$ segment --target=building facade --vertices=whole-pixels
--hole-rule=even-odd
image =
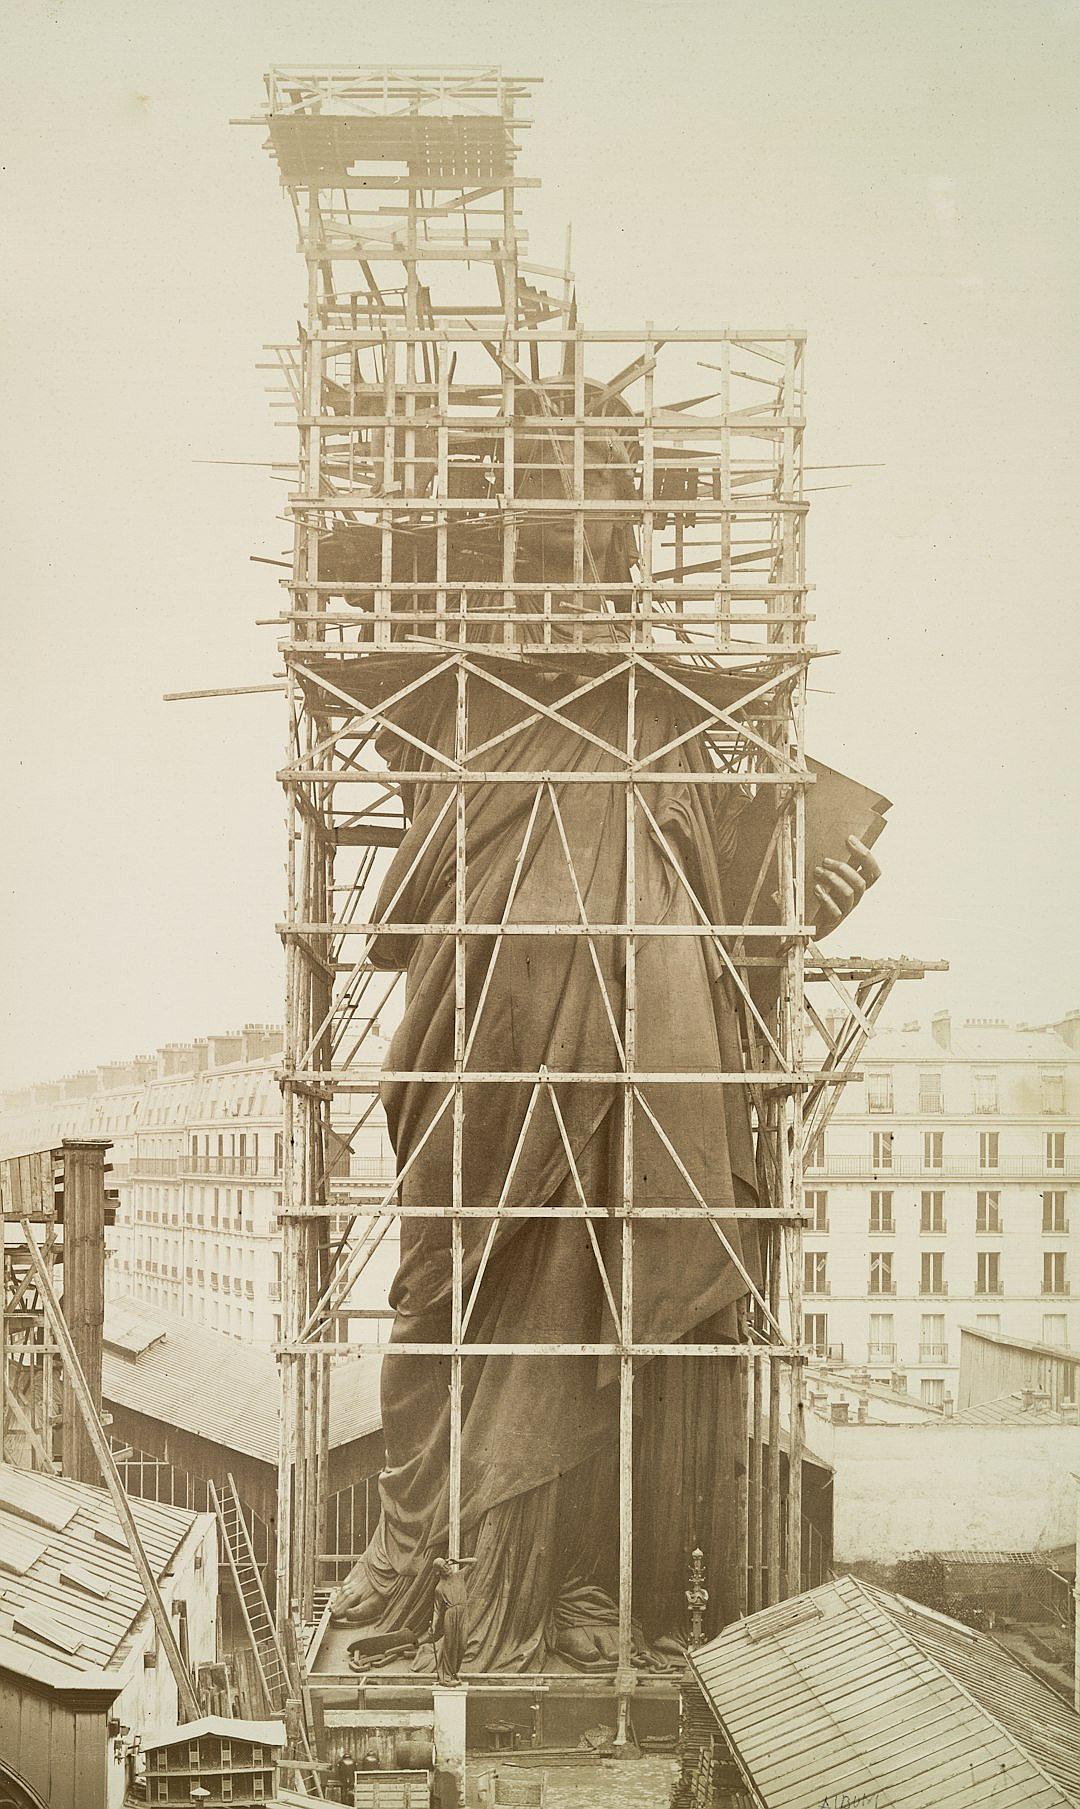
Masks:
[[[281,1255],[278,1225],[282,1162],[282,1115],[276,1069],[283,1039],[278,1028],[250,1024],[241,1032],[162,1047],[155,1056],[102,1067],[0,1096],[0,1156],[59,1142],[65,1137],[107,1137],[119,1207],[109,1241],[105,1286],[110,1297],[128,1296],[265,1348],[280,1336]],[[365,1124],[339,1123],[336,1175],[369,1183],[373,1205],[393,1180],[393,1162],[381,1109],[376,1105]],[[382,1307],[398,1258],[393,1226],[365,1270],[366,1306]],[[332,1235],[349,1237],[364,1230],[344,1220],[332,1225]],[[382,1060],[381,1040],[371,1037],[373,1079]]]
[[[883,1376],[901,1376],[924,1403],[948,1411],[956,1400],[961,1326],[973,1326],[1063,1348],[1080,1341],[1080,1303],[1071,1292],[1080,1260],[1080,1012],[1038,1030],[979,1019],[954,1027],[947,1012],[926,1024],[878,1032],[860,1062],[861,1079],[845,1088],[829,1127],[807,1158],[804,1281],[805,1337],[817,1356]]]

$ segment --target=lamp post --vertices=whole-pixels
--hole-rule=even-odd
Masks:
[[[709,1593],[705,1585],[705,1572],[703,1552],[696,1546],[691,1555],[689,1575],[689,1586],[685,1592],[690,1618],[689,1645],[693,1649],[704,1642],[704,1616],[709,1600]]]

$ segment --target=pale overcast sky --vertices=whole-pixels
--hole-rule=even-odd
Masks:
[[[248,559],[285,551],[284,489],[264,470],[197,462],[289,457],[289,432],[273,426],[256,367],[262,341],[292,336],[304,293],[291,216],[257,132],[228,126],[260,102],[262,70],[274,61],[489,62],[544,79],[522,166],[546,185],[528,204],[532,257],[557,262],[572,219],[581,310],[590,325],[796,323],[810,331],[809,460],[876,464],[813,499],[808,555],[821,641],[842,655],[818,666],[810,746],[894,799],[881,884],[835,942],[862,952],[945,956],[952,974],[908,989],[896,1017],[950,1005],[959,1014],[1045,1020],[1079,1004],[1077,803],[1078,233],[1080,7],[1075,0],[519,0],[415,3],[92,0],[8,0],[0,75],[6,344],[4,464],[4,1042],[0,1084],[41,1078],[281,1013],[282,800],[273,776],[284,741],[279,698],[163,705],[164,690],[259,682],[273,671],[273,633],[253,624],[279,607],[274,572]]]

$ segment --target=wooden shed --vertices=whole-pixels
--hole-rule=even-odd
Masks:
[[[0,1470],[0,1802],[6,1794],[21,1809],[40,1802],[52,1809],[120,1809],[139,1740],[151,1727],[177,1724],[177,1690],[108,1491],[59,1477],[33,1474],[4,1465]],[[147,1556],[171,1614],[178,1641],[192,1667],[214,1658],[216,1636],[217,1552],[215,1524],[208,1516],[154,1503],[133,1502],[132,1509]]]

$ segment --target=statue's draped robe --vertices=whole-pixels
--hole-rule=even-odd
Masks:
[[[537,1669],[558,1652],[583,1665],[609,1654],[617,1571],[618,1360],[562,1355],[465,1358],[462,1367],[461,1517],[463,1553],[471,1556],[466,1670]],[[542,1089],[514,1163],[535,1082],[465,1085],[461,1201],[468,1206],[529,1206],[542,1216],[501,1221],[467,1329],[469,1341],[567,1344],[611,1341],[614,1324],[584,1223],[541,1213],[580,1200],[552,1101]],[[734,1610],[734,1473],[743,1460],[736,1361],[681,1357],[644,1363],[635,1379],[634,1612],[645,1642],[681,1626],[687,1555],[695,1541],[708,1551],[715,1609],[723,1619]],[[562,829],[544,790],[522,855],[537,785],[523,781],[466,788],[467,921],[568,924],[620,924],[626,917],[626,788],[554,781]],[[473,1021],[495,944],[488,936],[464,939],[468,1071],[614,1073],[621,1063],[606,1005],[624,1035],[625,939],[602,935],[503,938],[477,1025]],[[451,1360],[389,1355],[381,1372],[386,1456],[378,1531],[334,1603],[335,1616],[369,1632],[422,1631],[431,1617],[433,1558],[447,1548]],[[421,782],[405,788],[409,827],[382,886],[375,965],[407,969],[405,1010],[387,1058],[390,1072],[453,1069],[456,952],[453,936],[394,934],[393,923],[451,923],[455,915],[455,811],[451,786]],[[706,1218],[640,1221],[634,1228],[634,1339],[718,1342],[734,1336],[737,1307],[760,1266],[753,1224],[719,1220],[740,1262],[735,1263]],[[640,1104],[633,1115],[634,1204],[689,1207],[755,1204],[754,1158],[743,1086],[652,1084],[641,1091],[693,1181],[690,1188]],[[742,1066],[731,985],[707,936],[640,937],[636,957],[636,1069],[731,1074]],[[635,914],[641,923],[699,923],[690,887],[709,921],[724,922],[723,788],[665,783],[644,793],[687,884],[639,808],[635,845]],[[490,771],[611,772],[627,739],[625,675],[562,711],[596,740],[539,714],[473,763]],[[453,1205],[453,1105],[421,1144],[450,1088],[446,1082],[393,1080],[382,1091],[406,1207]],[[404,1217],[392,1299],[394,1347],[451,1337],[451,1224],[447,1218]],[[623,1087],[608,1080],[555,1086],[566,1135],[587,1203],[619,1207],[623,1197]],[[696,718],[674,690],[653,679],[638,689],[636,746],[640,758],[681,736]],[[476,676],[469,679],[468,748],[475,749],[528,715],[527,706]],[[455,691],[450,682],[420,691],[423,707],[405,726],[447,755],[454,751]],[[463,1220],[464,1299],[471,1295],[490,1221]],[[593,1221],[616,1304],[620,1303],[620,1222]],[[707,769],[707,752],[693,735],[659,761],[667,773]],[[402,740],[385,751],[410,768],[437,764]],[[556,692],[526,665],[521,680],[547,702]]]

